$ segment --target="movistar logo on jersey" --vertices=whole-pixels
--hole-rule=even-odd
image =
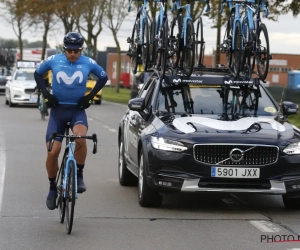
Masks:
[[[68,77],[66,73],[62,71],[59,71],[56,76],[56,79],[59,84],[61,83],[61,80],[66,84],[70,85],[71,84],[74,82],[77,77],[79,77],[79,82],[80,84],[83,80],[83,75],[81,71],[78,71],[74,72],[74,74],[70,77]]]

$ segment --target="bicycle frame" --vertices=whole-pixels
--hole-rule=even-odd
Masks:
[[[184,40],[184,46],[186,46],[186,28],[188,20],[190,20],[193,22],[191,15],[190,4],[188,0],[188,3],[186,5],[182,6],[181,5],[181,0],[177,0],[174,2],[172,2],[172,6],[171,11],[172,12],[175,10],[179,11],[178,12],[178,16],[181,12],[182,14],[183,9],[185,9],[185,14],[183,20],[183,24],[181,28],[181,38],[185,39]],[[205,2],[207,3],[205,12],[208,12],[210,8],[208,2],[210,1],[205,0],[201,0],[201,2]]]
[[[160,4],[159,14],[158,14],[156,22],[155,33],[155,39],[159,29],[161,27],[163,27],[164,22],[167,18],[166,11],[166,6],[165,8],[166,3],[160,0],[153,0],[153,2],[159,2]]]
[[[66,198],[66,187],[68,180],[68,173],[70,165],[70,163],[72,160],[74,164],[75,180],[75,187],[76,199],[78,198],[77,187],[77,166],[76,161],[74,157],[75,144],[75,140],[74,138],[70,138],[69,144],[66,146],[69,148],[68,153],[66,164],[64,171],[64,176],[63,183],[62,187],[63,197]]]

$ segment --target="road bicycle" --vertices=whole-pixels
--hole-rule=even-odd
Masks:
[[[41,119],[44,120],[45,120],[45,118],[48,112],[48,109],[46,104],[42,95],[40,94],[38,98],[38,108],[40,112],[41,116]]]
[[[183,70],[183,73],[190,77],[194,68],[195,62],[195,51],[197,46],[196,65],[203,64],[204,50],[203,27],[201,16],[198,20],[197,27],[197,38],[195,37],[195,33],[194,29],[193,20],[191,16],[191,5],[190,3],[195,0],[186,0],[186,5],[182,6],[181,4],[181,0],[172,0],[172,5],[171,12],[177,11],[176,15],[171,23],[171,29],[170,36],[166,39],[168,39],[169,50],[165,51],[170,67],[174,69],[178,67]],[[201,2],[206,2],[206,12],[210,11],[209,0],[197,0]],[[185,14],[183,17],[183,10],[185,10]]]
[[[245,75],[251,77],[254,72],[255,62],[256,62],[258,72],[257,73],[261,80],[265,80],[268,74],[269,60],[271,59],[268,34],[266,26],[261,22],[260,9],[262,9],[267,17],[269,12],[268,9],[268,5],[262,0],[247,0],[243,1],[223,0],[220,12],[222,12],[225,4],[227,3],[230,11],[230,16],[227,22],[227,24],[223,42],[220,46],[221,52],[226,54],[227,65],[234,73],[237,78],[239,76],[241,71]],[[242,19],[241,11],[244,10],[245,13]],[[253,62],[251,66],[251,57],[253,57]],[[254,22],[253,16],[257,16]]]
[[[62,138],[66,138],[66,145],[64,153],[57,178],[57,191],[58,195],[56,207],[59,209],[60,222],[63,223],[66,216],[66,229],[68,234],[70,234],[72,230],[74,214],[75,202],[78,197],[77,190],[77,166],[76,161],[74,157],[75,145],[75,140],[79,138],[83,138],[93,140],[94,143],[93,152],[94,155],[97,151],[97,137],[96,133],[91,136],[69,135],[70,123],[68,123],[64,135],[59,134],[55,133],[51,134],[49,146],[48,151],[51,152],[55,138],[59,137]]]
[[[127,53],[131,60],[131,67],[133,74],[137,73],[138,64],[142,63],[145,71],[147,69],[150,55],[149,54],[150,40],[150,36],[149,25],[147,15],[147,0],[133,0],[129,0],[128,5],[128,12],[132,11],[131,10],[131,5],[132,1],[136,1],[138,5],[137,8],[138,10],[135,22],[133,28],[132,32],[132,36],[127,38],[127,43],[129,43],[129,49]],[[139,6],[139,1],[144,1],[140,8]]]
[[[268,7],[268,2],[265,3],[264,0],[260,0],[255,4],[245,4],[245,15],[242,23],[243,37],[244,51],[242,59],[242,71],[246,74],[251,76],[253,72],[256,73],[260,78],[263,82],[266,78],[268,73],[269,65],[269,61],[272,57],[270,54],[270,49],[268,32],[265,24],[261,20],[261,10],[265,12],[265,17],[268,17],[269,12]],[[255,63],[257,67],[257,72],[258,73],[254,72]],[[253,60],[251,64],[251,57],[253,57]],[[256,20],[252,19],[255,15]]]

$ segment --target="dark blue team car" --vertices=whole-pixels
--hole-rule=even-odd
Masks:
[[[167,75],[162,78],[155,70],[145,83],[135,99],[131,99],[128,104],[129,108],[120,122],[118,135],[119,155],[119,181],[122,186],[138,184],[138,198],[140,206],[161,206],[163,194],[171,192],[237,192],[282,195],[284,204],[288,208],[300,208],[300,130],[288,122],[287,115],[298,113],[298,106],[290,102],[285,102],[279,107],[268,91],[261,85],[259,79],[253,78],[233,78],[229,71],[220,69],[205,69],[187,77],[180,75]]]

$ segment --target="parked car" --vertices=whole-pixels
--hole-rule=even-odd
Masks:
[[[161,206],[164,193],[181,192],[220,192],[282,195],[284,205],[288,208],[300,208],[300,130],[288,122],[287,117],[298,112],[298,105],[290,102],[283,102],[280,108],[266,89],[257,78],[234,78],[228,70],[206,69],[195,73],[190,78],[180,75],[166,75],[162,80],[159,73],[154,71],[144,84],[137,97],[129,101],[128,108],[119,124],[118,135],[119,157],[119,181],[121,186],[138,185],[138,201],[142,207]]]
[[[7,82],[7,76],[4,76],[0,75],[0,92],[5,92],[5,86]]]
[[[36,83],[34,78],[34,74],[35,68],[17,68],[14,72],[12,76],[6,77],[9,79],[8,80],[5,87],[5,104],[10,106],[11,107],[12,107],[19,104],[36,105],[37,105],[37,96],[35,92]]]

